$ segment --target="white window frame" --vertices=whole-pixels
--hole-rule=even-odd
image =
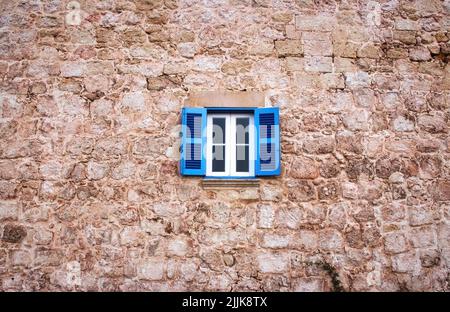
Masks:
[[[206,176],[227,177],[251,177],[255,175],[255,161],[256,157],[255,152],[255,143],[254,120],[253,114],[232,113],[222,114],[211,113],[207,115],[207,128],[206,161]],[[249,118],[249,172],[236,172],[236,118]],[[213,118],[215,117],[225,118],[225,171],[221,172],[212,172],[212,150]]]
[[[226,146],[230,144],[230,123],[231,117],[230,119],[230,114],[207,114],[207,137],[206,142],[207,140],[206,161],[206,176],[227,176],[230,171],[229,167],[230,163],[229,158],[230,160],[229,150]],[[212,172],[212,151],[213,143],[212,145],[213,123],[213,118],[225,118],[225,161],[225,172]]]

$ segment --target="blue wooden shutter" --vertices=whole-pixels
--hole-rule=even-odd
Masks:
[[[206,169],[206,164],[204,150],[206,147],[206,108],[182,108],[182,139],[180,165],[180,170],[182,175],[205,175]]]
[[[255,110],[255,123],[257,134],[256,146],[257,154],[255,167],[257,176],[273,176],[280,175],[281,170],[280,138],[279,115],[279,107],[271,107],[269,108],[259,108]]]

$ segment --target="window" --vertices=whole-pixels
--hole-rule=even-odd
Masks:
[[[280,174],[279,108],[254,108],[250,109],[228,108],[183,108],[182,115],[182,137],[180,169],[182,175],[196,175],[208,177],[223,178],[231,177],[236,178],[250,178],[258,176],[275,176]]]
[[[254,134],[253,115],[249,114],[208,114],[207,119],[207,127],[206,168],[206,176],[242,176],[254,176],[254,162],[256,157],[254,146]]]

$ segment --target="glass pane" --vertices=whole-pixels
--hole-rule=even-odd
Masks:
[[[236,146],[236,171],[239,172],[248,172],[249,170],[249,146]]]
[[[212,148],[212,154],[213,152],[212,159],[212,171],[215,172],[224,172],[225,170],[225,146],[219,145],[213,145]]]
[[[213,143],[225,143],[225,118],[213,118]]]
[[[249,118],[236,118],[236,143],[239,144],[248,144],[249,142],[249,129],[248,124],[249,126]]]

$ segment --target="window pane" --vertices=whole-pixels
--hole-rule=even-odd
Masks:
[[[248,172],[249,170],[249,146],[236,146],[236,171],[239,172]]]
[[[248,144],[249,142],[249,129],[248,124],[249,126],[249,118],[236,118],[236,143],[239,144]]]
[[[212,159],[212,171],[215,172],[224,172],[225,170],[225,146],[219,145],[213,145],[212,148],[212,154],[213,152]]]
[[[225,143],[225,118],[213,118],[213,143]]]

